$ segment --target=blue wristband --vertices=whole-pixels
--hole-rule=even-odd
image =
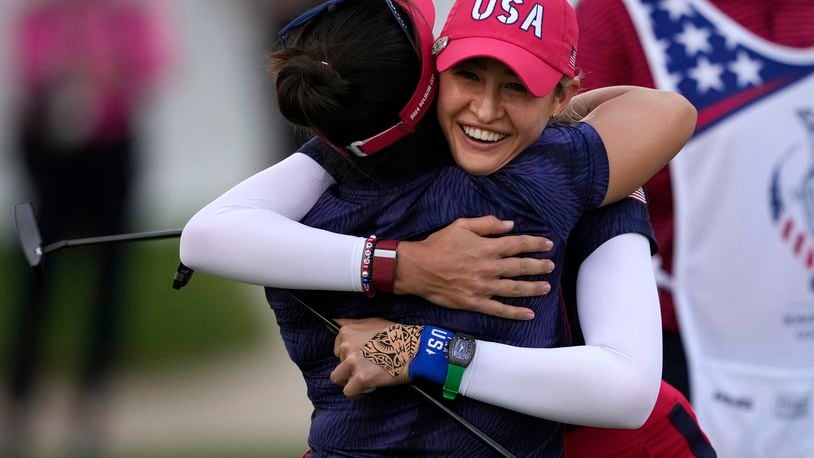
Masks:
[[[447,376],[448,366],[448,362],[445,350],[448,341],[453,337],[454,333],[441,328],[430,326],[424,326],[422,333],[418,351],[412,361],[409,367],[409,375],[411,380],[426,380],[440,385],[444,384]]]

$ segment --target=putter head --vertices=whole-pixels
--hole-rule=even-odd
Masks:
[[[45,273],[43,267],[44,254],[42,250],[42,240],[32,205],[28,202],[15,204],[14,213],[15,227],[19,243],[28,263],[39,277]]]

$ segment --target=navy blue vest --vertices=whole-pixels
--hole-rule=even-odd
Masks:
[[[372,183],[346,182],[331,186],[301,222],[335,232],[363,236],[374,234],[383,239],[420,240],[458,218],[491,215],[515,221],[515,233],[544,235],[553,241],[555,249],[546,255],[558,265],[564,264],[566,239],[583,212],[600,204],[607,190],[608,164],[604,147],[596,131],[585,123],[571,126],[552,126],[531,146],[501,170],[489,176],[472,176],[452,165],[405,178],[385,188]],[[344,398],[341,388],[330,381],[329,375],[339,362],[333,355],[334,336],[283,291],[267,288],[267,298],[274,311],[289,355],[302,371],[314,409],[309,442],[316,456],[489,456],[491,452],[461,428],[404,387],[378,390],[355,402]],[[545,277],[553,287],[548,296],[502,300],[532,308],[537,316],[532,321],[520,322],[438,307],[416,297],[379,294],[371,299],[359,293],[295,291],[302,300],[331,317],[382,317],[407,324],[432,324],[487,340],[525,347],[560,347],[568,344],[567,324],[559,288],[561,269]],[[518,456],[560,456],[562,452],[562,425],[460,397],[448,405]],[[311,141],[300,150],[319,161],[324,150]],[[440,387],[430,386],[428,391],[440,394]]]

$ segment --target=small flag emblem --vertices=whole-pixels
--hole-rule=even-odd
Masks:
[[[641,186],[627,197],[635,199],[645,204],[647,204],[645,193],[642,187]]]

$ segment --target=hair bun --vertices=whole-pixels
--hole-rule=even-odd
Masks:
[[[343,108],[345,101],[350,94],[350,84],[329,64],[323,60],[294,49],[288,49],[285,54],[289,56],[273,56],[271,65],[276,71],[276,88],[280,111],[287,119],[296,124],[309,127],[325,125],[345,115]],[[282,63],[276,69],[274,60]]]

